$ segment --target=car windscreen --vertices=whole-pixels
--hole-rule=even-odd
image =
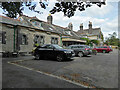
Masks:
[[[90,46],[86,46],[86,48],[92,48]]]
[[[57,45],[52,45],[57,49],[63,49],[61,46]]]

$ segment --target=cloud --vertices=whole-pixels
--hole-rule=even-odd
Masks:
[[[86,14],[84,15],[88,15],[92,17],[93,17],[97,16],[95,17],[99,16],[103,16],[109,13],[110,13],[113,8],[113,6],[109,3],[105,4],[107,5],[102,5],[102,7],[101,8],[96,5],[94,5],[88,8],[87,7],[85,12],[82,12]]]
[[[78,11],[76,11],[74,16],[70,18],[64,16],[63,12],[56,13],[52,15],[53,17],[53,24],[55,24],[63,27],[67,27],[70,22],[74,23],[73,24],[73,27],[75,31],[79,30],[79,27],[82,22],[84,26],[84,29],[88,28],[88,25],[89,21],[92,21],[93,25],[93,28],[100,27],[101,27],[101,29],[105,37],[107,37],[110,32],[111,35],[114,31],[117,32],[118,32],[118,17],[117,15],[119,14],[113,14],[116,13],[117,9],[115,12],[114,8],[115,10],[115,6],[110,3],[107,3],[111,0],[108,0],[106,5],[101,7],[100,9],[99,7],[95,5],[91,7],[86,9],[85,11],[81,12],[77,10]],[[50,11],[53,7],[55,2],[49,2],[49,5],[47,9],[41,9],[38,4],[37,9],[44,12],[42,13],[44,14],[38,14],[31,12],[27,12],[29,11],[23,12],[29,16],[34,16],[36,15],[40,20],[47,21],[47,17],[49,13],[49,9]]]
[[[120,0],[107,0],[107,2],[119,2]]]

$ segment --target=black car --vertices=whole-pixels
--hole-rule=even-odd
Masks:
[[[68,48],[74,50],[75,54],[75,55],[80,57],[90,55],[92,52],[88,46],[86,45],[71,45],[69,46],[68,47]]]
[[[75,56],[73,55],[75,55],[73,50],[69,49],[64,49],[60,46],[55,44],[47,44],[40,47],[39,45],[35,50],[34,53],[35,59],[47,58],[52,59],[56,59],[57,61],[61,61],[67,59],[71,59],[71,58]]]

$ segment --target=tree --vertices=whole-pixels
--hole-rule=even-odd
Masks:
[[[71,2],[68,0],[56,0],[60,2],[55,3],[55,5],[51,11],[50,12],[51,14],[55,14],[54,13],[62,11],[64,13],[64,17],[65,16],[71,17],[74,16],[76,10],[82,11],[86,10],[84,9],[92,6],[92,4],[96,4],[97,6],[101,7],[101,5],[105,5],[105,0],[102,1],[104,2],[102,2],[99,0],[94,1],[96,0],[88,0],[90,1],[86,0],[80,0],[78,1],[80,2],[76,2],[79,0],[71,0],[73,1]],[[62,2],[63,1],[65,2]]]
[[[93,43],[97,45],[101,42],[99,40],[90,40],[92,41],[89,41]]]
[[[86,40],[86,45],[94,46],[93,45],[93,43],[97,45],[101,42],[98,40],[90,40],[87,38],[81,38],[82,40]]]
[[[109,37],[105,39],[107,40],[103,43],[109,45],[120,46],[120,39],[115,36],[117,36],[116,32],[113,32],[113,34],[109,34]]]
[[[18,14],[20,17],[23,13],[24,8],[26,7],[30,8],[28,9],[37,13],[41,14],[42,13],[38,10],[35,10],[36,6],[36,4],[34,4],[30,1],[32,0],[27,0],[24,2],[2,2],[2,5],[1,3],[0,8],[2,8],[4,12],[3,14],[4,14],[9,17],[14,18],[16,18]],[[46,9],[47,4],[43,3],[44,2],[39,2],[39,3],[41,7],[42,8]],[[20,1],[21,1],[22,0],[20,0]],[[42,0],[40,0],[40,1],[41,1]]]
[[[89,45],[90,44],[90,40],[87,38],[79,38],[82,40],[86,40],[86,45]]]
[[[78,0],[80,1],[76,0],[71,0],[73,1],[69,0],[57,0],[57,3],[56,1],[55,5],[51,11],[50,9],[50,13],[53,14],[57,12],[63,12],[64,14],[64,16],[70,17],[74,16],[76,10],[83,11],[87,8],[93,6],[91,5],[95,4],[100,7],[103,5],[105,5],[105,0],[100,0],[102,1],[98,0]],[[9,0],[5,1],[7,2],[2,2],[2,4],[0,4],[0,9],[1,7],[4,11],[4,14],[9,17],[14,18],[18,17],[16,16],[18,15],[22,15],[24,8],[24,7],[28,7],[29,9],[30,10],[40,14],[42,13],[41,11],[34,9],[36,8],[36,4],[31,1],[33,0],[18,0],[20,1],[24,1],[22,2],[9,2]],[[47,5],[44,1],[48,2],[48,0],[40,0],[39,3],[41,8],[42,8],[46,9],[48,5],[48,3]]]

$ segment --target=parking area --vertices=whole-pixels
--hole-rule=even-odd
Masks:
[[[108,53],[102,54],[104,53],[99,53],[96,55],[92,55],[85,57],[74,57],[74,59],[72,60],[66,60],[62,62],[58,62],[54,60],[34,60],[34,58],[33,57],[29,59],[21,60],[23,59],[10,61],[7,63],[11,64],[19,66],[17,67],[25,68],[29,70],[38,71],[42,72],[46,74],[53,75],[64,79],[73,81],[77,83],[83,84],[85,86],[108,88],[117,88],[118,86],[118,51],[116,50],[112,51],[114,52]]]

